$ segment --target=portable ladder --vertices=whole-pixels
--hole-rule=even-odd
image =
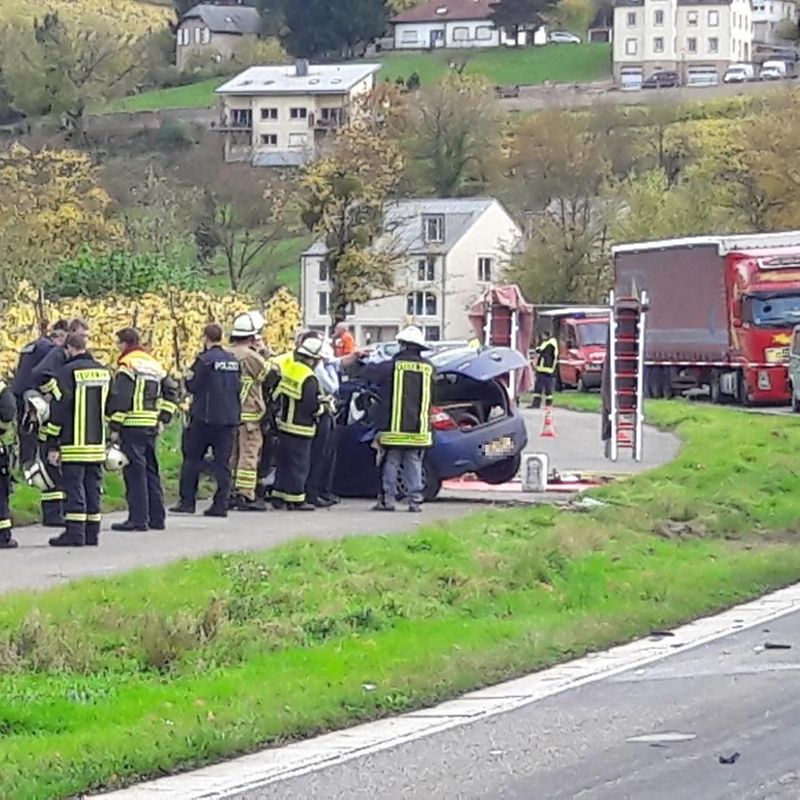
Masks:
[[[641,461],[643,449],[644,351],[646,314],[649,300],[645,291],[640,297],[632,296],[615,297],[613,291],[610,296],[608,363],[610,386],[610,412],[611,434],[608,455],[612,461],[617,461],[621,450],[629,450],[634,461]]]

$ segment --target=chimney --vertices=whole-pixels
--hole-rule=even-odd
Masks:
[[[307,77],[309,73],[309,63],[307,59],[298,59],[295,61],[296,73],[296,77]]]

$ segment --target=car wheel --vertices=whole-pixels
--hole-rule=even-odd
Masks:
[[[519,471],[521,460],[521,453],[514,456],[491,465],[476,473],[480,479],[486,483],[494,485],[505,483],[513,479]]]
[[[427,460],[423,462],[423,497],[426,502],[435,499],[441,491],[442,482]],[[398,499],[403,500],[408,494],[407,489],[402,469],[398,475]]]
[[[793,413],[800,413],[800,399],[798,397],[793,384],[791,386],[792,398],[791,405]]]

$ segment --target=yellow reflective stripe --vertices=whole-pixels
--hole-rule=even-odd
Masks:
[[[430,432],[426,433],[411,433],[383,432],[378,434],[378,440],[380,444],[388,446],[405,446],[426,447],[432,445],[432,435]]]
[[[165,412],[171,414],[175,414],[178,409],[178,405],[171,401],[159,397],[156,404],[157,411]]]
[[[105,461],[106,456],[104,443],[96,445],[87,445],[83,446],[77,445],[62,445],[60,448],[62,459],[66,461],[80,462],[84,462],[88,463]]]
[[[390,429],[395,430],[399,430],[401,426],[403,405],[402,401],[403,397],[403,385],[405,377],[400,364],[396,364],[394,370],[392,405],[392,414],[390,424]]]
[[[126,416],[125,412],[119,411],[113,413],[109,418],[111,422],[118,423],[124,423]]]
[[[245,376],[242,380],[241,384],[240,395],[240,402],[244,403],[254,382],[252,376]]]
[[[420,410],[420,433],[424,435],[429,435],[430,425],[431,386],[432,369],[428,368],[429,370],[423,371],[423,382],[421,403]]]
[[[265,363],[265,364],[261,370],[258,374],[256,379],[258,383],[263,383],[272,371],[273,367],[269,363]]]
[[[254,489],[257,484],[257,473],[254,471],[237,471],[235,474],[235,487],[243,489]]]
[[[56,437],[61,434],[62,426],[49,422],[41,427],[40,432],[46,436],[51,436]]]
[[[132,407],[131,411],[135,414],[144,410],[144,394],[146,383],[143,379],[137,378],[135,382],[132,403]]]
[[[66,522],[87,522],[87,514],[79,512],[68,512],[64,514],[64,518]]]
[[[303,426],[280,420],[277,421],[277,426],[280,431],[306,438],[313,438],[316,432],[316,426]]]
[[[0,393],[2,393],[7,387],[7,383],[1,379],[0,380]]]
[[[271,493],[273,497],[284,500],[285,502],[296,503],[303,503],[306,497],[305,493],[297,494],[293,494],[273,489]]]
[[[7,530],[11,528],[12,527],[12,523],[10,519],[0,519],[0,530]]]
[[[41,492],[41,499],[43,502],[58,501],[64,500],[65,496],[64,492],[56,490],[56,491]]]
[[[91,523],[100,522],[102,521],[102,515],[99,513],[95,514],[87,514],[86,517],[87,522]]]
[[[257,422],[261,420],[264,415],[258,412],[242,412],[241,417],[241,421],[246,422]]]

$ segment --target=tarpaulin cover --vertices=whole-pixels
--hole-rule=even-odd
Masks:
[[[485,345],[512,347],[527,357],[531,347],[533,334],[533,307],[525,299],[517,284],[490,287],[472,307],[469,313],[470,322],[478,339]],[[518,371],[517,392],[522,393],[532,388],[534,379],[529,365]],[[491,313],[491,323],[490,340],[486,341],[485,330],[487,315]],[[516,340],[511,342],[512,318],[516,314]]]

